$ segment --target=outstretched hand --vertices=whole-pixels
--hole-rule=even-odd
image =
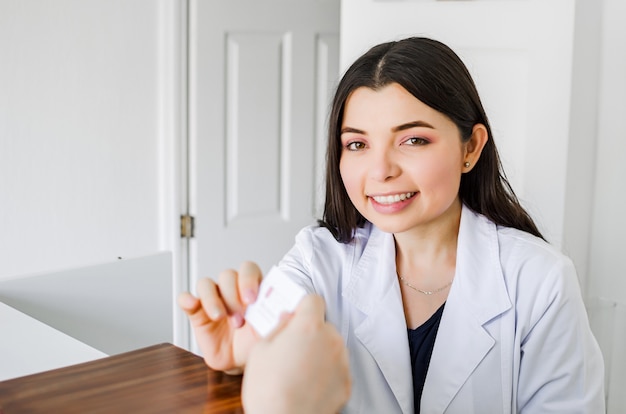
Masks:
[[[262,273],[259,267],[253,262],[243,262],[238,272],[231,269],[222,272],[219,276],[217,283],[207,278],[199,279],[197,287],[198,298],[187,292],[182,293],[178,299],[178,303],[188,316],[198,344],[207,365],[216,370],[225,371],[229,373],[238,373],[242,371],[246,363],[250,351],[259,338],[253,328],[245,321],[244,316],[247,306],[255,301],[262,278]]]
[[[342,337],[330,323],[324,321],[324,301],[319,295],[308,295],[301,302],[292,316],[284,319],[275,331],[256,345],[250,354],[243,380],[242,391],[242,402],[246,413],[254,414],[273,413],[326,414],[337,413],[349,399],[351,386],[348,353]]]

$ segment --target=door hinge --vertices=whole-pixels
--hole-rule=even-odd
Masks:
[[[181,215],[181,238],[193,238],[194,236],[194,223],[195,219],[193,216],[189,215]]]

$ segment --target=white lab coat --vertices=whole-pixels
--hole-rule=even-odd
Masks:
[[[521,231],[500,227],[464,206],[459,230],[456,271],[439,327],[421,400],[421,413],[497,414],[502,413],[604,413],[604,366],[599,348],[590,330],[574,267],[569,259],[543,241]],[[338,243],[326,229],[315,226],[305,228],[297,236],[295,245],[278,266],[310,292],[318,293],[326,299],[326,318],[335,325],[345,340],[349,353],[353,384],[351,397],[343,412],[350,413],[414,413],[412,375],[406,325],[396,268],[393,236],[367,224],[349,244]]]

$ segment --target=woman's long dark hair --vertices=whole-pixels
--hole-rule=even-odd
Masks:
[[[341,79],[335,94],[329,120],[329,137],[326,158],[326,196],[324,212],[320,225],[328,228],[339,242],[347,243],[352,240],[355,229],[367,222],[350,201],[341,178],[339,167],[342,150],[341,139],[341,127],[345,103],[352,92],[358,88],[365,87],[377,90],[392,83],[397,83],[422,102],[445,115],[455,123],[460,132],[462,141],[466,142],[471,136],[474,125],[482,124],[486,127],[489,137],[480,157],[472,170],[462,175],[459,192],[460,200],[475,212],[482,214],[497,224],[522,230],[543,238],[531,217],[520,204],[503,171],[489,123],[474,83],[466,67],[458,56],[446,45],[428,38],[414,37],[375,46],[354,62]]]

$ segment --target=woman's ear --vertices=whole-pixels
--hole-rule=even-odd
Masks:
[[[464,157],[463,172],[469,172],[475,166],[479,159],[483,149],[489,138],[487,128],[482,124],[476,124],[473,128],[472,133],[468,141],[465,142],[464,147]]]

